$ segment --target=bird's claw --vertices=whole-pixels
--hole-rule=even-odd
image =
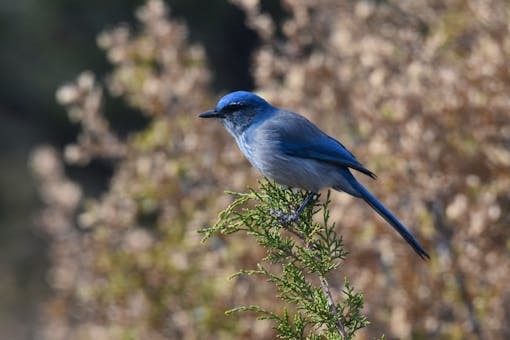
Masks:
[[[287,214],[281,211],[277,210],[271,210],[270,213],[278,218],[282,224],[289,224],[293,222],[298,222],[299,215],[295,213],[291,214]]]

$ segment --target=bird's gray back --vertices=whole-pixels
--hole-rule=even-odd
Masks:
[[[350,175],[347,168],[312,157],[300,156],[295,153],[288,152],[290,148],[309,148],[314,145],[320,145],[326,143],[338,143],[339,147],[344,147],[328,136],[303,116],[287,111],[277,109],[272,114],[268,115],[246,130],[238,139],[239,146],[245,155],[253,165],[267,177],[285,185],[306,189],[316,192],[323,188],[330,187],[347,192],[357,197],[358,193],[346,178],[345,171]]]

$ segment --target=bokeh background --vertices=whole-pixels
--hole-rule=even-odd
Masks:
[[[24,0],[14,2],[4,1],[0,2],[0,38],[3,46],[0,55],[0,170],[0,253],[0,284],[2,295],[0,302],[0,339],[33,339],[38,304],[50,293],[47,282],[48,262],[48,238],[37,226],[35,214],[41,205],[33,177],[28,167],[29,152],[37,145],[48,144],[62,150],[65,145],[75,140],[78,129],[68,118],[64,109],[54,98],[58,87],[74,79],[84,70],[90,70],[103,78],[111,68],[105,53],[97,47],[96,39],[100,32],[122,23],[136,25],[135,10],[143,1],[56,1],[41,1]],[[221,90],[254,87],[249,68],[250,56],[257,43],[256,34],[244,25],[244,16],[241,10],[226,1],[176,1],[169,2],[172,8],[171,17],[188,23],[190,40],[198,42],[205,46],[208,60],[215,72],[210,84],[211,90]],[[113,163],[97,159],[83,167],[68,167],[69,176],[87,184],[82,187],[89,195],[97,195],[106,189],[113,170]],[[105,102],[108,117],[118,133],[124,136],[143,127],[147,122],[136,110],[114,97]]]
[[[0,130],[1,166],[0,187],[0,339],[77,339],[274,338],[270,322],[254,321],[254,315],[223,316],[223,310],[245,303],[279,307],[270,285],[252,280],[227,281],[226,277],[241,267],[250,268],[265,253],[244,237],[220,238],[201,246],[196,229],[211,223],[230,199],[222,190],[243,190],[258,178],[220,126],[197,120],[194,115],[213,106],[220,95],[235,89],[254,90],[276,104],[304,114],[349,147],[366,166],[378,174],[379,180],[363,182],[414,231],[433,257],[425,264],[377,217],[360,202],[338,193],[333,194],[332,215],[351,255],[332,279],[340,290],[344,275],[366,297],[366,313],[372,323],[359,338],[446,339],[505,339],[510,337],[510,231],[510,67],[509,3],[505,1],[336,1],[332,0],[232,1],[35,1],[25,0],[0,4]]]

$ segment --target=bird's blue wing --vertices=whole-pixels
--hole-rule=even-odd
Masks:
[[[281,151],[290,156],[313,159],[357,170],[373,178],[376,177],[374,173],[364,167],[341,143],[327,135],[303,116],[290,112],[280,112],[277,116],[271,119],[271,124],[275,124],[275,128],[272,133],[273,137],[278,144]],[[266,126],[270,129],[272,127]]]

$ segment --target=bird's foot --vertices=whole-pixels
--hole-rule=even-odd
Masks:
[[[299,218],[301,214],[303,211],[315,194],[314,192],[310,192],[305,199],[298,209],[292,214],[287,214],[281,211],[275,210],[271,210],[270,213],[280,219],[282,224],[287,225],[291,223],[295,223],[299,225]]]
[[[278,210],[271,210],[270,213],[278,218],[282,224],[289,224],[293,222],[298,222],[299,214],[296,213],[296,212],[292,214],[288,214]]]

